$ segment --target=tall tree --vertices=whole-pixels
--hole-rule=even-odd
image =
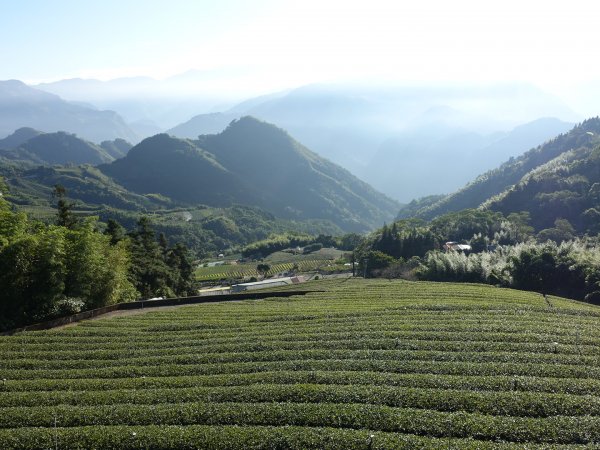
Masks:
[[[111,245],[115,245],[126,237],[125,228],[114,219],[110,218],[107,222],[107,226],[104,233],[110,237],[110,241]]]
[[[259,263],[261,264],[258,264],[256,269],[258,273],[264,277],[267,275],[270,269],[270,267],[268,264],[264,263]]]
[[[74,229],[53,225],[48,226],[37,222],[30,222],[25,215],[11,212],[0,208],[0,289],[0,329],[6,329],[74,312],[83,308],[93,308],[121,301],[133,300],[137,295],[127,277],[129,266],[129,256],[125,243],[111,246],[109,237],[96,232],[95,219],[87,219]]]
[[[177,295],[182,296],[194,295],[196,292],[194,288],[194,267],[190,252],[186,246],[182,243],[178,243],[167,251],[167,263],[171,270],[172,274],[171,287]]]
[[[136,229],[130,234],[131,240],[132,263],[131,270],[132,281],[136,288],[143,298],[150,298],[158,296],[162,296],[173,297],[175,294],[169,285],[170,271],[164,259],[164,256],[160,247],[156,240],[156,234],[148,217],[143,217],[138,220]]]
[[[71,229],[75,227],[77,223],[77,219],[73,212],[73,208],[74,204],[66,200],[66,190],[63,185],[58,184],[54,186],[53,195],[57,200],[57,207],[58,211],[56,224]]]

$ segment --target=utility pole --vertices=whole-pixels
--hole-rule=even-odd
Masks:
[[[364,261],[364,273],[363,278],[367,279],[366,278],[367,274],[367,270],[368,258],[364,258],[363,263]]]

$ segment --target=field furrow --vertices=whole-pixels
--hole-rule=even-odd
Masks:
[[[553,296],[549,305],[541,295],[476,285],[355,280],[333,280],[306,284],[321,291],[298,297],[205,304],[92,320],[68,328],[0,336],[0,440],[3,448],[215,448],[577,448],[600,446],[600,308]]]

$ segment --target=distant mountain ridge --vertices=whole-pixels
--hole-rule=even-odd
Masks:
[[[32,87],[55,94],[69,101],[91,103],[102,109],[114,110],[118,112],[139,131],[151,131],[142,137],[147,137],[174,126],[201,112],[213,110],[215,106],[224,104],[222,96],[216,95],[202,82],[199,86],[189,82],[185,76],[176,76],[163,80],[158,80],[142,76],[121,78],[105,81],[77,78],[61,80],[49,83],[42,83]]]
[[[486,86],[345,86],[316,84],[305,86],[275,95],[252,99],[220,113],[200,114],[166,132],[177,136],[194,139],[201,134],[217,132],[232,120],[248,114],[283,128],[305,145],[368,182],[377,189],[403,202],[419,196],[453,191],[478,174],[539,143],[571,128],[575,124],[552,118],[539,119],[546,116],[566,118],[573,121],[578,116],[557,99],[531,86],[518,84]],[[444,171],[445,163],[455,166],[452,171]]]
[[[115,159],[117,159],[125,156],[132,147],[132,144],[123,139],[118,138],[112,141],[108,140],[100,142],[100,147],[104,149],[109,155]]]
[[[38,164],[51,165],[78,164],[89,164],[96,165],[112,161],[117,158],[124,156],[131,147],[129,143],[121,139],[113,141],[105,141],[99,146],[76,136],[62,131],[51,133],[45,133],[29,128],[20,128],[6,138],[0,141],[0,156],[10,159]]]
[[[242,117],[242,115],[234,113],[208,113],[206,114],[200,114],[193,117],[187,121],[167,130],[168,134],[181,138],[196,139],[201,135],[208,134],[215,134],[219,133],[225,129],[229,123]]]
[[[15,149],[29,140],[43,133],[42,132],[29,127],[23,127],[13,131],[15,132],[0,140],[0,150],[6,150]]]
[[[99,142],[109,139],[121,138],[133,142],[137,141],[137,136],[117,113],[113,111],[100,111],[96,109],[68,102],[53,94],[32,88],[17,80],[0,81],[0,136],[7,136],[15,130],[24,127],[28,127],[47,132],[65,131],[70,133],[74,133],[93,142]]]
[[[181,138],[196,139],[199,135],[219,133],[233,120],[249,114],[287,130],[293,137],[322,156],[347,169],[379,190],[402,202],[426,195],[452,192],[480,173],[493,167],[510,157],[533,146],[566,130],[582,118],[558,98],[530,84],[513,82],[484,84],[432,83],[394,85],[389,83],[312,84],[248,99],[217,98],[206,85],[207,80],[234,83],[233,74],[207,71],[192,71],[162,80],[154,80],[142,77],[123,78],[106,81],[74,79],[42,84],[37,87],[73,100],[95,104],[100,108],[116,110],[131,122],[130,126],[144,137],[158,133],[156,123],[169,133]],[[513,139],[518,131],[515,127],[536,121],[542,117],[555,117],[561,121],[544,121],[545,135],[533,126],[526,127],[518,145],[511,145],[507,140]],[[454,170],[443,172],[442,160],[454,165]]]
[[[313,219],[326,219],[348,231],[366,231],[392,219],[397,203],[378,192],[345,170],[312,152],[291,138],[288,133],[274,126],[250,117],[245,117],[231,123],[222,133],[201,136],[195,141],[175,138],[164,134],[148,138],[130,150],[126,157],[108,165],[99,166],[102,171],[136,193],[160,192],[176,200],[226,206],[236,203],[256,205],[284,218]]]

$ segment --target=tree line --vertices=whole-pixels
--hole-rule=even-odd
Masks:
[[[181,244],[170,245],[164,235],[156,235],[148,218],[140,218],[135,229],[127,231],[114,220],[103,226],[96,217],[78,218],[73,211],[73,206],[66,198],[64,187],[56,186],[54,190],[58,211],[55,223],[49,224],[30,219],[26,214],[14,211],[9,203],[0,196],[0,292],[0,331],[124,301],[163,296],[183,296],[193,294],[193,264],[187,248]],[[0,179],[0,191],[6,192],[6,186]]]
[[[275,252],[296,247],[302,247],[307,252],[315,251],[323,247],[335,247],[341,250],[354,250],[363,239],[363,236],[356,233],[348,233],[341,236],[336,236],[321,234],[314,236],[306,234],[283,233],[285,234],[272,234],[267,238],[252,243],[244,247],[241,252],[243,257],[256,259],[260,259],[269,255]]]
[[[447,214],[427,223],[419,219],[405,219],[386,226],[372,234],[359,245],[354,252],[360,274],[370,277],[405,278],[422,280],[485,283],[593,301],[600,301],[600,249],[598,236],[577,236],[573,228],[566,219],[557,219],[553,228],[544,229],[535,234],[527,212],[511,213],[506,217],[497,211],[481,210],[466,210]],[[454,241],[470,245],[471,251],[443,251],[443,244],[447,241]]]

